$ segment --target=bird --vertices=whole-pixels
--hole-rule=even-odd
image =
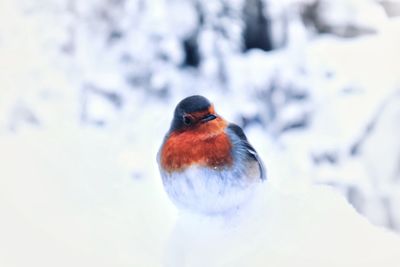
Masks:
[[[175,109],[170,127],[165,136],[157,155],[157,160],[164,188],[171,200],[179,209],[208,215],[223,214],[240,209],[251,197],[257,185],[266,180],[266,172],[263,162],[254,148],[249,142],[241,127],[227,121],[217,114],[212,103],[205,97],[198,95],[194,95],[185,98],[178,103]]]

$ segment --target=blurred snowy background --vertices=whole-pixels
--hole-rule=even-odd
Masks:
[[[96,1],[54,0],[29,1],[3,0],[0,4],[0,198],[1,223],[0,260],[3,266],[22,266],[39,259],[44,266],[76,266],[77,258],[82,266],[124,266],[137,263],[139,257],[149,260],[141,266],[158,266],[159,252],[177,213],[163,192],[155,159],[158,148],[171,120],[173,108],[179,100],[188,95],[201,94],[213,101],[219,114],[242,126],[267,165],[270,182],[292,191],[298,181],[330,185],[346,197],[352,205],[372,223],[400,233],[400,0],[153,0],[100,0]]]

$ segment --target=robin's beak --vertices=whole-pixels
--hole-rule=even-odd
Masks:
[[[217,118],[217,116],[213,114],[209,114],[207,115],[201,119],[201,122],[207,122],[213,120]]]

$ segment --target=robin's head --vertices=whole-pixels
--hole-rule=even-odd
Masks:
[[[196,128],[200,125],[205,124],[217,118],[213,106],[208,99],[202,96],[198,95],[194,95],[186,98],[179,102],[175,109],[173,120],[171,125],[170,132],[177,131],[185,131]]]

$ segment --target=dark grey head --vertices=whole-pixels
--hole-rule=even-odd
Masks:
[[[208,99],[202,96],[198,95],[194,95],[181,100],[175,108],[173,120],[171,124],[170,132],[178,130],[182,130],[189,129],[194,127],[200,123],[205,123],[209,121],[213,120],[217,118],[217,116],[214,112],[212,105]]]

